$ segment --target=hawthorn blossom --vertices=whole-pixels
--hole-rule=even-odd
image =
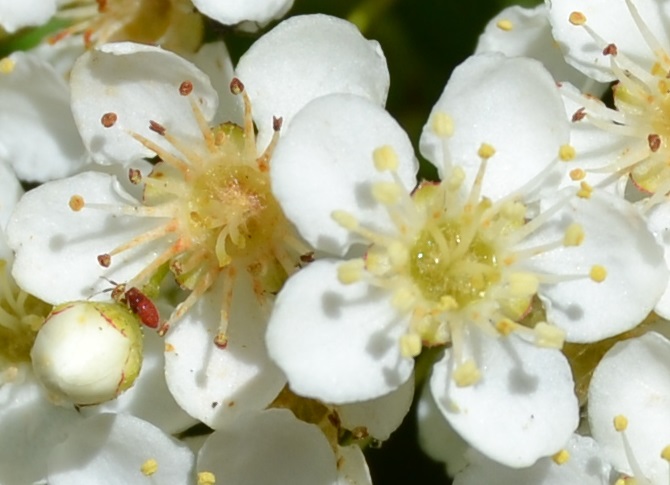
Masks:
[[[311,258],[311,248],[300,239],[278,205],[267,172],[282,124],[313,97],[332,92],[356,92],[383,105],[388,89],[388,71],[378,43],[364,39],[352,24],[331,17],[314,15],[289,19],[264,36],[241,58],[236,74],[220,69],[231,64],[224,49],[214,46],[204,51],[213,57],[203,64],[224,77],[216,80],[234,92],[217,112],[217,93],[206,75],[186,60],[160,48],[128,43],[107,44],[80,57],[71,74],[73,112],[84,144],[96,161],[106,162],[112,172],[130,164],[130,174],[124,180],[107,173],[89,172],[43,185],[27,194],[18,206],[10,226],[10,243],[17,253],[14,274],[24,287],[52,302],[86,298],[110,286],[109,280],[139,288],[153,298],[169,272],[188,293],[160,326],[160,334],[166,334],[166,375],[171,391],[185,410],[214,428],[244,410],[265,408],[286,382],[284,376],[268,358],[263,337],[265,324],[274,296],[287,276]],[[138,160],[159,155],[160,161],[143,174]],[[37,276],[31,268],[34,262],[48,257],[50,264]],[[313,76],[295,78],[308,65]],[[254,120],[258,130],[258,146],[254,131]]]
[[[657,331],[650,331],[639,337],[618,342],[607,352],[594,371],[588,393],[588,418],[592,435],[615,468],[624,477],[632,477],[637,484],[667,484],[670,467],[670,341]],[[667,334],[667,322],[663,322],[659,328]]]
[[[555,194],[563,161],[572,157],[563,105],[550,75],[535,61],[482,55],[473,57],[456,70],[430,116],[421,140],[422,153],[435,164],[443,180],[440,184],[424,183],[413,191],[416,163],[407,136],[386,112],[364,99],[349,95],[333,95],[315,99],[293,118],[276,153],[270,170],[279,202],[306,240],[317,249],[341,256],[358,251],[356,243],[369,244],[364,258],[319,260],[290,277],[278,296],[266,337],[269,353],[286,374],[295,393],[337,403],[354,402],[390,392],[408,379],[422,346],[450,345],[434,368],[430,387],[442,413],[469,444],[494,460],[519,468],[560,450],[576,427],[579,415],[568,363],[559,350],[563,341],[592,342],[624,331],[638,324],[654,306],[668,277],[660,248],[635,209],[627,203],[583,184]],[[536,295],[543,302],[547,320],[530,328],[520,323]],[[515,137],[509,137],[508,126],[515,126]],[[491,413],[490,402],[497,402],[496,413]],[[606,255],[601,250],[604,244],[611,248]]]

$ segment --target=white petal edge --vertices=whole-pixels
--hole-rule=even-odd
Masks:
[[[154,426],[138,418],[128,415],[107,413],[87,418],[74,428],[66,440],[54,448],[48,459],[48,482],[52,485],[70,485],[80,483],[94,483],[104,478],[106,485],[145,485],[149,479],[141,470],[142,465],[148,460],[153,459],[159,464],[157,470],[150,479],[162,485],[183,485],[190,482],[195,462],[193,454],[184,444],[180,443]]]
[[[478,151],[483,142],[492,145],[496,151],[488,164],[481,192],[487,197],[496,200],[513,192],[540,173],[547,170],[547,165],[558,157],[560,147],[569,141],[569,128],[563,104],[553,78],[538,61],[522,58],[508,58],[500,54],[491,53],[472,56],[454,70],[443,92],[431,112],[420,139],[420,152],[435,166],[443,177],[445,162],[461,165],[466,172],[465,187],[471,187],[480,165]],[[445,113],[453,119],[453,135],[445,139],[435,133],[433,123],[437,113]],[[553,192],[557,183],[543,189]],[[513,126],[514,136],[509,132]]]
[[[74,65],[70,78],[72,94],[72,112],[85,146],[97,162],[126,165],[140,158],[156,155],[133,138],[131,133],[137,133],[173,152],[164,138],[149,128],[150,121],[154,121],[165,127],[168,133],[187,143],[202,139],[202,133],[195,120],[191,100],[197,106],[207,121],[212,119],[218,106],[218,97],[207,76],[191,63],[175,54],[157,47],[123,42],[104,45],[81,56]],[[191,81],[194,91],[188,96],[182,96],[178,90],[183,81]],[[103,126],[101,119],[106,113],[115,113],[118,120],[110,127]]]
[[[264,339],[266,319],[252,290],[250,280],[246,274],[239,274],[235,284],[228,333],[229,342],[225,349],[218,349],[213,342],[218,330],[222,298],[222,277],[173,327],[165,338],[166,380],[172,394],[183,409],[212,428],[217,429],[236,419],[242,412],[262,410],[271,403],[286,383],[284,375],[269,358]]]
[[[333,94],[316,99],[303,108],[294,118],[282,137],[271,162],[270,172],[274,194],[288,217],[297,227],[302,236],[314,247],[332,254],[344,255],[352,245],[362,241],[361,237],[340,226],[331,217],[332,211],[341,210],[354,215],[362,226],[381,232],[391,232],[396,230],[384,206],[373,199],[372,183],[393,180],[390,174],[376,171],[373,161],[373,150],[386,145],[391,146],[397,155],[399,162],[397,172],[407,194],[414,188],[418,166],[411,143],[406,133],[386,111],[367,99],[355,95]]]
[[[272,134],[272,117],[282,117],[285,127],[297,112],[310,101],[324,95],[336,93],[348,93],[362,96],[381,106],[385,104],[390,80],[385,58],[378,42],[366,40],[352,23],[338,18],[319,14],[292,17],[284,21],[255,42],[252,46],[240,59],[236,69],[237,75],[244,84],[252,101],[254,119],[259,130],[259,146],[264,148]]]
[[[670,220],[670,203],[664,202],[653,207],[647,214],[647,223],[649,228],[652,232],[663,249],[663,254],[666,266],[670,269],[670,228],[667,221]],[[654,310],[659,315],[667,319],[670,318],[670,281],[666,285],[662,294]]]
[[[193,4],[200,12],[214,20],[224,25],[234,25],[243,22],[252,22],[257,23],[259,27],[263,27],[273,20],[281,17],[286,14],[293,4],[293,0],[237,0],[222,2],[218,0],[194,0]]]
[[[337,479],[335,456],[327,440],[318,427],[298,420],[290,411],[281,409],[271,409],[266,411],[245,414],[213,433],[205,443],[198,455],[198,472],[206,471],[215,474],[216,482],[231,485],[258,484],[270,483],[300,485],[332,485]]]
[[[389,293],[361,282],[346,286],[341,284],[337,278],[338,261],[320,260],[301,270],[288,280],[279,294],[268,327],[266,339],[270,356],[286,374],[291,388],[297,394],[335,404],[340,404],[373,399],[395,390],[411,377],[414,361],[401,355],[399,339],[405,333],[408,322],[391,306]]]
[[[432,393],[436,403],[453,428],[475,449],[494,460],[511,467],[524,467],[532,465],[540,458],[554,454],[563,447],[578,425],[578,401],[574,394],[571,370],[566,359],[558,350],[541,348],[514,337],[491,337],[471,328],[467,337],[467,351],[463,357],[474,359],[482,373],[482,379],[476,384],[465,387],[456,387],[452,375],[453,363],[451,350],[446,350],[443,358],[434,365],[430,383]]]
[[[10,0],[0,0],[0,26],[10,34],[24,27],[41,25],[47,22],[56,11],[56,0],[24,0],[20,1]]]
[[[115,247],[149,230],[161,221],[128,216],[118,216],[104,210],[86,208],[76,213],[69,208],[69,199],[76,194],[81,195],[88,203],[105,203],[114,206],[128,205],[131,200],[111,175],[93,172],[86,172],[76,176],[44,184],[26,193],[18,203],[7,227],[8,244],[16,253],[12,274],[23,290],[53,304],[86,299],[111,286],[102,276],[120,282],[127,281],[149,263],[160,247],[160,242],[144,244],[113,257],[110,268],[102,268],[97,261],[97,256],[110,251]]]
[[[10,218],[11,213],[19,199],[24,193],[19,181],[10,166],[4,163],[0,162],[0,253],[0,259],[9,260],[13,255],[7,243],[6,232],[6,227]]]

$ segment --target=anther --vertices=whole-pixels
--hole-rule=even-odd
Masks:
[[[273,129],[275,132],[279,132],[281,130],[283,123],[283,118],[281,117],[274,117],[273,115]]]
[[[158,469],[158,463],[155,459],[151,458],[145,461],[141,466],[141,472],[146,476],[150,476],[156,473]]]
[[[488,159],[492,157],[495,153],[495,148],[491,145],[486,143],[482,143],[478,150],[478,154],[481,158],[486,159]]]
[[[68,204],[69,204],[70,209],[75,212],[77,212],[81,210],[85,207],[85,203],[84,198],[80,195],[73,195],[70,199]]]
[[[299,255],[299,257],[300,261],[304,263],[310,263],[314,261],[315,260],[313,251],[312,251]]]
[[[661,137],[657,134],[649,134],[647,138],[649,147],[652,152],[657,152],[661,145]]]
[[[97,260],[100,266],[107,268],[111,265],[111,257],[109,254],[105,253],[97,256]]]
[[[606,279],[607,275],[607,271],[605,267],[601,265],[595,265],[591,268],[589,276],[594,282],[601,283]]]
[[[400,345],[401,353],[404,357],[409,358],[413,358],[417,356],[421,353],[422,348],[422,344],[420,336],[414,333],[403,335],[400,339]]]
[[[579,181],[583,180],[586,176],[586,171],[580,168],[570,170],[569,174],[570,178],[574,181]]]
[[[509,31],[513,30],[514,26],[512,22],[510,20],[506,19],[500,19],[496,24],[497,27],[501,30],[505,31]]]
[[[569,16],[569,22],[574,25],[576,26],[580,26],[586,23],[586,16],[581,12],[577,11],[573,11]]]
[[[142,179],[142,175],[140,170],[138,169],[130,168],[128,172],[128,176],[129,180],[132,184],[137,185],[141,183]]]
[[[379,171],[393,171],[397,170],[399,163],[397,155],[394,150],[390,145],[385,145],[375,149],[373,152],[373,160],[375,168]]]
[[[233,78],[230,84],[230,89],[233,94],[238,95],[244,91],[244,84],[237,78]]]
[[[215,344],[217,348],[222,349],[222,350],[226,348],[228,344],[228,338],[225,334],[221,333],[217,333],[217,334],[214,339],[214,344]]]
[[[606,56],[610,55],[615,56],[618,54],[618,50],[615,44],[611,43],[610,43],[603,49],[602,53],[605,57]]]
[[[584,241],[585,235],[583,228],[580,224],[576,223],[571,223],[568,227],[565,232],[563,242],[564,246],[568,247],[581,245]]]
[[[216,481],[215,476],[212,472],[204,471],[202,472],[198,472],[197,479],[197,485],[215,485]]]
[[[14,70],[15,66],[15,61],[10,58],[6,57],[1,60],[0,61],[0,73],[4,74],[8,74],[12,72]]]
[[[358,222],[354,216],[344,211],[336,210],[331,213],[331,217],[341,226],[346,229],[351,230],[358,228]]]
[[[113,126],[116,122],[118,118],[117,114],[113,112],[108,112],[104,114],[103,114],[101,118],[101,123],[105,128],[109,128]]]
[[[660,457],[661,455],[661,458],[669,462],[670,462],[670,445],[666,445],[661,452]]]
[[[355,259],[353,260],[347,261],[339,265],[337,269],[338,279],[342,284],[350,284],[361,280],[365,266],[363,259]]]
[[[179,89],[179,91],[180,95],[185,96],[189,95],[193,90],[193,85],[191,81],[184,81],[180,84]]]
[[[559,152],[559,156],[560,160],[565,161],[563,162],[571,161],[576,157],[576,151],[574,147],[568,144],[565,144],[560,147]]]
[[[580,121],[586,117],[586,112],[585,107],[581,107],[573,114],[571,120],[572,122],[576,122]]]
[[[157,122],[152,120],[149,120],[149,129],[162,136],[164,136],[166,132],[166,128],[164,126]]]
[[[562,465],[566,463],[570,458],[570,454],[567,450],[563,449],[558,452],[552,456],[552,460],[558,465]]]
[[[481,373],[473,360],[468,360],[454,369],[453,376],[454,381],[458,387],[467,387],[476,384],[482,377]]]
[[[580,184],[580,189],[578,190],[576,195],[581,198],[586,199],[590,198],[592,194],[593,190],[593,187],[588,184],[587,182],[583,181]]]
[[[443,112],[439,112],[434,115],[432,123],[433,130],[438,136],[443,137],[449,137],[453,135],[454,130],[454,126],[453,119],[447,114]]]

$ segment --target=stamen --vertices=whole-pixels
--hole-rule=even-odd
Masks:
[[[567,450],[563,449],[558,452],[552,456],[552,460],[558,465],[562,465],[566,463],[567,463],[570,458],[570,454]]]
[[[101,118],[101,123],[105,128],[109,128],[113,126],[116,122],[118,118],[117,114],[113,112],[108,112],[104,114],[103,114]]]

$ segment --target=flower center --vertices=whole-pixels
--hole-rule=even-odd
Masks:
[[[49,42],[54,43],[70,35],[82,34],[85,45],[89,48],[109,42],[128,41],[150,44],[159,43],[168,49],[178,51],[194,51],[198,46],[202,37],[202,19],[187,0],[75,0],[60,8],[57,14],[58,17],[72,22],[72,24],[51,38]]]
[[[161,279],[169,269],[181,287],[191,292],[158,331],[162,334],[197,301],[200,296],[212,286],[220,275],[225,278],[220,328],[214,343],[223,348],[227,343],[226,333],[234,283],[238,270],[247,271],[251,275],[256,296],[262,304],[268,295],[276,293],[284,282],[312,252],[297,235],[272,194],[269,173],[269,162],[281,128],[281,119],[274,119],[275,132],[271,143],[261,155],[257,156],[250,102],[241,82],[235,78],[231,85],[232,92],[242,95],[245,103],[245,121],[244,128],[230,123],[209,129],[196,103],[191,99],[195,118],[202,130],[203,137],[195,143],[176,139],[157,121],[150,121],[150,127],[173,147],[169,150],[138,134],[132,136],[161,158],[149,176],[143,179],[137,170],[130,170],[130,180],[134,183],[144,182],[144,205],[121,208],[86,202],[77,194],[71,198],[70,205],[74,211],[87,207],[112,210],[134,216],[167,218],[167,223],[97,257],[103,268],[111,265],[113,256],[138,245],[160,238],[166,239],[170,245],[124,287],[140,288],[149,295],[157,277]],[[116,113],[105,113],[102,118],[102,125],[111,129],[117,121]],[[194,86],[186,80],[179,88],[180,95],[189,96]]]

